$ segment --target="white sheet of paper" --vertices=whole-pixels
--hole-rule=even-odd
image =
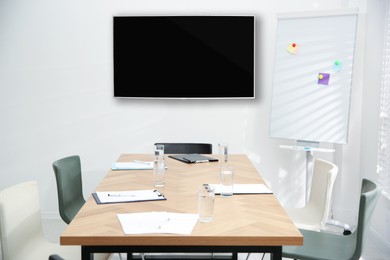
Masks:
[[[233,193],[236,194],[272,194],[272,192],[268,187],[263,184],[233,184]],[[215,188],[215,192],[216,194],[220,194],[222,184],[209,184],[210,186],[214,186]]]
[[[157,233],[169,233],[182,234],[187,235],[191,233],[198,220],[198,215],[196,214],[177,213],[161,212],[142,212],[140,213],[117,214],[122,227],[125,234],[134,234]]]
[[[164,199],[163,195],[159,197],[160,193],[155,191],[156,190],[133,190],[131,191],[114,191],[96,192],[97,195],[101,203],[109,203],[122,202],[143,201]]]

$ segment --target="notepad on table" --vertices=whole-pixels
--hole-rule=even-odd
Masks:
[[[131,191],[109,191],[92,193],[92,197],[93,196],[97,204],[117,203],[130,202],[148,201],[157,200],[166,200],[165,196],[157,190],[133,190]]]
[[[152,170],[153,168],[153,162],[147,162],[135,161],[133,162],[113,162],[112,165],[111,169],[114,170]]]
[[[191,234],[192,231],[198,220],[198,214],[181,213],[161,212],[140,212],[138,213],[117,214],[123,230],[125,234],[137,234],[160,233],[171,233],[187,235]]]
[[[234,184],[233,187],[233,194],[271,194],[273,193],[266,185],[262,184]],[[214,186],[215,188],[215,193],[220,195],[222,186],[221,184],[209,184],[210,186]]]
[[[196,163],[213,162],[217,162],[218,160],[218,159],[203,155],[194,153],[195,154],[185,154],[169,155],[169,157],[186,163]]]

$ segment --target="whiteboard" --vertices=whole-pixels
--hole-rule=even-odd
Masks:
[[[358,14],[356,10],[343,12],[330,12],[317,15],[313,13],[308,14],[287,15],[278,17],[275,53],[271,115],[270,120],[270,137],[317,142],[322,142],[346,144],[347,140],[354,55]]]

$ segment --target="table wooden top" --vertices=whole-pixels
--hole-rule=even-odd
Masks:
[[[91,195],[85,204],[60,237],[60,244],[65,245],[161,245],[234,246],[264,246],[303,245],[303,237],[295,226],[273,194],[237,195],[230,197],[223,197],[216,195],[213,221],[205,223],[198,222],[190,235],[164,234],[125,235],[120,224],[117,213],[127,213],[161,211],[184,213],[197,213],[196,189],[199,184],[208,183],[219,183],[219,162],[188,164],[166,157],[167,169],[165,179],[165,186],[157,189],[165,195],[167,200],[110,204],[97,204]],[[114,171],[110,170],[95,191],[117,191],[143,189],[154,189],[153,182],[153,170]],[[235,183],[265,183],[246,155],[229,155],[229,163],[235,167]],[[152,161],[152,155],[131,154],[124,154],[119,157],[118,162],[130,162],[134,160]]]

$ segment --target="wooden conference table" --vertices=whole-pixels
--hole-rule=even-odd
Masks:
[[[198,222],[190,235],[168,234],[157,234],[125,235],[117,217],[117,213],[127,213],[161,211],[183,213],[197,213],[196,189],[199,184],[208,183],[219,183],[219,162],[188,164],[170,158],[166,155],[167,169],[165,179],[165,186],[157,189],[165,195],[168,200],[110,204],[97,204],[91,195],[88,200],[62,234],[60,238],[60,245],[82,245],[82,259],[93,259],[93,252],[125,252],[129,253],[144,252],[202,252],[227,253],[266,252],[271,253],[272,259],[282,259],[282,245],[303,245],[303,237],[286,213],[273,194],[241,195],[234,195],[230,197],[222,197],[217,195],[215,199],[214,218],[211,222],[203,223]],[[110,170],[98,186],[95,191],[118,191],[144,189],[154,189],[152,170],[140,170],[114,171]],[[229,163],[235,167],[235,183],[247,184],[252,183],[265,183],[246,155],[229,155]],[[152,155],[138,154],[124,154],[119,157],[118,162],[130,162],[134,160],[152,161]]]

